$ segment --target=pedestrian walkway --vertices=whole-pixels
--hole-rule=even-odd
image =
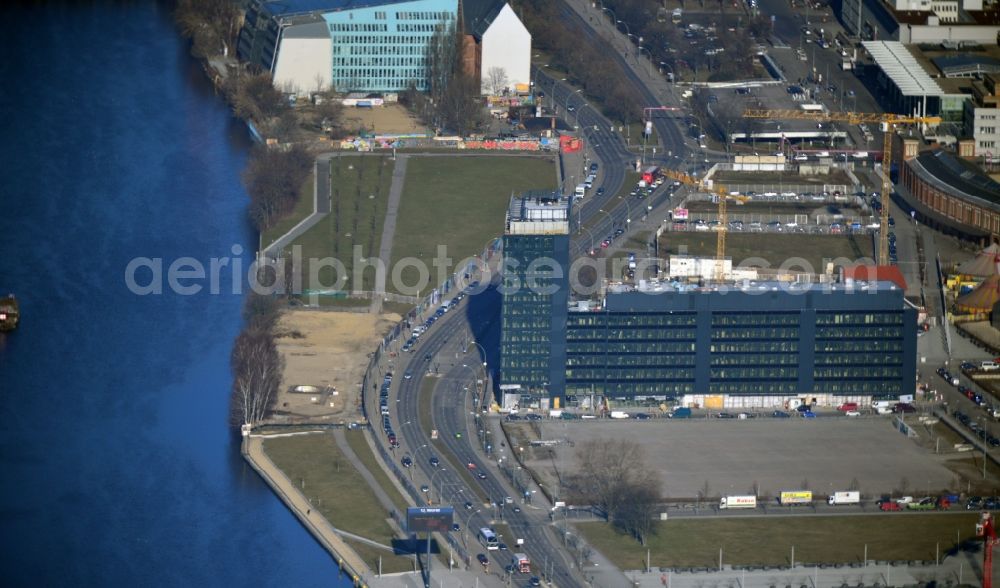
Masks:
[[[376,314],[381,312],[386,283],[386,276],[389,267],[399,205],[404,184],[409,156],[405,154],[399,154],[396,158],[388,199],[380,245],[379,262],[376,268],[375,289],[371,305],[370,312]]]
[[[330,161],[336,154],[328,153],[319,155],[315,161],[313,200],[313,212],[272,243],[268,245],[261,251],[261,255],[273,259],[278,258],[284,249],[292,244],[296,239],[318,223],[330,212],[332,205],[330,187]]]

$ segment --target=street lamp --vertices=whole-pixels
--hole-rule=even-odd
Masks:
[[[642,51],[645,50],[649,59],[647,63],[647,67],[648,77],[652,78],[652,71],[653,57],[651,53],[648,49],[641,45],[638,46],[640,57]]]

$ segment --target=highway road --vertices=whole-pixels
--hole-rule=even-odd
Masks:
[[[411,354],[401,354],[396,360],[393,385],[395,405],[392,418],[401,446],[393,452],[396,461],[409,454],[413,461],[414,486],[428,486],[426,497],[436,503],[451,504],[456,507],[456,520],[463,529],[459,543],[465,545],[474,567],[476,553],[487,553],[491,559],[491,574],[498,574],[509,562],[514,549],[527,553],[539,571],[548,562],[551,578],[556,586],[583,586],[584,581],[558,548],[548,521],[548,511],[525,508],[514,513],[515,504],[505,504],[504,497],[515,496],[513,489],[502,479],[495,462],[486,459],[474,446],[477,430],[474,423],[473,391],[483,374],[481,349],[475,344],[466,345],[468,325],[476,325],[471,340],[483,340],[499,327],[499,293],[490,289],[480,295],[467,297],[458,307],[441,317],[421,338]],[[511,546],[509,551],[488,551],[477,541],[477,528],[501,522],[500,515],[514,536],[501,538]],[[432,427],[439,432],[436,441],[420,425],[421,391],[426,381],[437,382],[431,400]],[[429,462],[433,456],[441,460],[437,468]],[[524,539],[524,546],[515,547],[514,538]],[[408,379],[402,376],[407,370],[413,375]],[[468,469],[469,462],[475,464],[475,472]],[[481,471],[486,479],[477,478]],[[464,508],[467,501],[473,508]]]

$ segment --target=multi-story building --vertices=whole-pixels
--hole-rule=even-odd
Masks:
[[[568,203],[520,197],[514,199],[508,212],[504,247],[500,387],[506,406],[513,406],[512,398],[554,407],[590,404],[598,398],[633,401],[673,399],[704,406],[777,407],[794,398],[822,404],[904,396],[914,392],[916,368],[916,309],[904,301],[904,286],[875,277],[870,281],[845,280],[834,284],[795,284],[745,281],[701,287],[674,282],[642,282],[637,286],[613,285],[600,301],[569,302]]]
[[[747,407],[781,406],[789,398],[805,398],[825,405],[848,399],[892,398],[913,393],[915,382],[916,340],[916,310],[903,301],[903,289],[888,281],[849,284],[816,284],[794,285],[764,282],[702,287],[661,284],[609,292],[600,308],[570,309],[566,332],[566,404],[573,405],[592,393],[614,399],[681,399],[686,404]]]
[[[420,91],[428,88],[428,45],[433,36],[452,27],[464,37],[461,58],[466,69],[479,75],[482,85],[491,73],[508,87],[530,83],[531,36],[504,0],[249,0],[238,46],[239,57],[271,73],[276,86],[288,92],[300,94],[333,88],[339,91],[392,92],[404,90],[412,84]]]
[[[939,43],[943,41],[970,41],[987,44],[995,44],[1000,27],[999,13],[992,6],[984,9],[983,0],[844,0],[841,5],[841,21],[849,33],[866,40],[892,40],[907,43]]]
[[[973,139],[973,156],[982,157],[992,160],[1000,157],[1000,76],[994,74],[983,74],[981,81],[977,80],[972,82],[972,100],[966,101],[965,118],[965,134]]]
[[[570,202],[555,193],[528,193],[511,199],[503,239],[503,261],[501,349],[501,389],[535,400],[561,395],[565,386],[566,328],[569,288],[567,271],[569,250]]]

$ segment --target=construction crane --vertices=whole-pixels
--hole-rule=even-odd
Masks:
[[[715,183],[711,185],[685,173],[673,170],[664,170],[664,175],[674,180],[707,192],[714,193],[718,199],[718,216],[719,224],[717,228],[716,265],[715,277],[717,281],[722,281],[725,277],[724,270],[725,244],[728,227],[727,199],[729,196],[728,191],[725,187]]]
[[[892,143],[895,127],[902,124],[921,124],[935,126],[941,123],[942,117],[912,116],[884,113],[831,112],[817,111],[748,109],[742,115],[747,118],[778,120],[810,120],[820,122],[846,122],[852,124],[881,124],[884,135],[882,156],[883,168],[881,193],[883,201],[879,232],[878,261],[879,265],[889,265],[888,245],[889,199],[893,187],[890,179]]]
[[[983,575],[982,588],[991,588],[992,584],[992,556],[993,548],[998,544],[998,538],[991,513],[984,512],[976,526],[976,535],[983,538],[984,544],[983,569]]]

